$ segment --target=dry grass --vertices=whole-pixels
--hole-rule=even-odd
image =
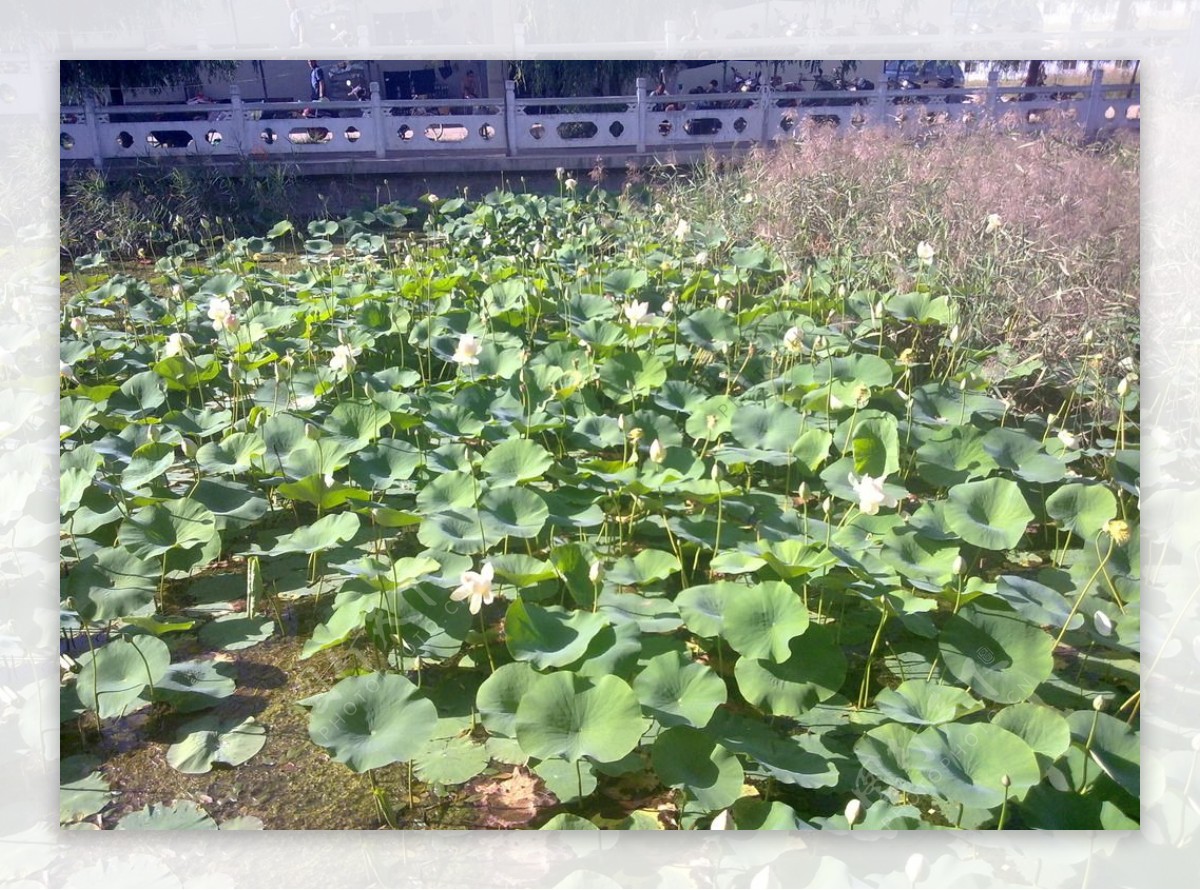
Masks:
[[[935,247],[939,285],[961,296],[965,329],[980,342],[1006,341],[1024,355],[1041,355],[1051,366],[1099,357],[1104,370],[1115,374],[1123,357],[1136,357],[1139,302],[1139,150],[1136,136],[1087,146],[1060,134],[1016,135],[986,130],[949,129],[918,142],[873,127],[844,137],[825,127],[806,131],[796,144],[754,153],[733,168],[710,162],[686,185],[665,186],[659,199],[690,219],[719,223],[740,236],[753,235],[773,244],[798,270],[817,259],[834,258],[840,277],[850,285],[902,290],[909,288],[917,243],[926,240]],[[988,231],[989,215],[998,214],[1001,226]]]

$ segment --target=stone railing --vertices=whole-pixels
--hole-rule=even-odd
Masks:
[[[1140,90],[1138,85],[1103,84],[1098,70],[1091,84],[1077,87],[1000,87],[994,76],[985,89],[888,89],[884,83],[870,90],[763,91],[677,96],[650,94],[643,78],[634,97],[518,99],[511,81],[502,100],[384,100],[374,82],[367,101],[247,101],[233,88],[229,103],[64,106],[61,110],[60,160],[104,167],[110,160],[156,158],[243,158],[283,160],[428,157],[458,153],[515,158],[592,152],[645,154],[690,147],[737,146],[797,139],[811,123],[850,129],[883,125],[915,133],[952,123],[975,125],[990,122],[1024,132],[1066,123],[1089,139],[1118,128],[1140,128]]]

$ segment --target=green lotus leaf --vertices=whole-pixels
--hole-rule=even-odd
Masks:
[[[505,619],[506,643],[509,651],[517,661],[525,661],[542,670],[571,664],[584,655],[590,642],[607,624],[605,618],[595,613],[571,611],[555,606],[542,607],[516,599],[508,606]]]
[[[738,339],[738,331],[731,316],[727,312],[714,308],[705,308],[691,314],[678,325],[679,333],[690,343],[711,353],[720,353],[724,346],[733,344]]]
[[[374,673],[344,678],[320,697],[310,713],[309,736],[315,744],[329,750],[334,759],[361,773],[393,763],[411,760],[432,738],[438,717],[435,705],[423,696],[413,683],[398,674]]]
[[[358,446],[354,441],[328,436],[317,440],[306,438],[298,443],[282,458],[281,470],[296,480],[313,475],[323,476],[335,473],[348,463],[349,456]]]
[[[374,440],[378,439],[383,429],[391,423],[391,413],[376,403],[365,400],[339,402],[322,425],[324,430],[332,437],[343,439],[352,444],[355,450]]]
[[[167,412],[163,417],[164,424],[185,436],[200,438],[207,438],[223,431],[232,424],[232,412],[224,409],[202,408],[204,409],[185,408],[180,410]]]
[[[200,640],[211,648],[229,651],[235,651],[252,647],[270,638],[275,629],[275,622],[270,619],[235,614],[217,618],[207,623],[200,629],[199,636]]]
[[[161,378],[154,371],[144,371],[131,376],[121,385],[120,389],[109,397],[107,407],[110,413],[120,415],[131,420],[135,420],[154,416],[157,409],[165,403],[166,397]]]
[[[360,486],[373,490],[390,490],[396,482],[409,479],[425,460],[417,445],[399,439],[383,438],[376,441],[366,448],[354,454],[349,463],[350,478]]]
[[[927,725],[935,725],[955,721],[961,717],[981,710],[985,706],[963,690],[920,679],[903,681],[896,689],[884,689],[875,697],[875,707],[884,714],[904,723]]]
[[[136,489],[156,479],[167,471],[175,462],[177,455],[175,447],[167,443],[159,442],[150,442],[136,449],[130,461],[121,474],[121,485],[128,490]],[[88,479],[89,483],[91,479],[90,473]]]
[[[782,403],[772,402],[769,407],[753,404],[742,404],[737,407],[731,421],[731,432],[738,443],[749,449],[787,453],[795,445],[803,427],[803,419],[798,411]]]
[[[722,637],[736,651],[747,658],[772,660],[778,662],[787,661],[791,655],[790,642],[805,633],[809,625],[808,611],[799,595],[783,582],[764,582],[728,595],[724,601]]]
[[[516,734],[516,713],[520,702],[540,676],[527,662],[513,662],[499,667],[480,685],[476,695],[476,705],[482,722],[489,733],[513,738]]]
[[[645,549],[633,556],[619,558],[606,573],[607,580],[615,584],[626,586],[648,586],[667,579],[680,570],[681,566],[677,557],[673,554],[663,551],[651,549]]]
[[[988,431],[982,441],[983,448],[999,467],[1010,471],[1020,479],[1033,483],[1056,483],[1065,477],[1067,466],[1065,461],[1048,453],[1040,439],[1024,431],[997,427]]]
[[[800,819],[792,807],[778,801],[766,801],[759,798],[745,797],[734,802],[730,812],[733,827],[737,830],[793,830],[811,828]]]
[[[1018,799],[1041,780],[1041,772],[1032,748],[1016,735],[998,726],[983,723],[969,724],[953,723],[929,728],[916,735],[907,751],[911,764],[938,797],[969,808],[986,809],[1001,806],[1006,795]],[[1002,780],[1007,776],[1011,785],[1006,788]]]
[[[704,730],[726,748],[753,759],[770,775],[781,782],[807,788],[832,787],[840,781],[837,761],[823,745],[806,744],[805,740],[817,738],[812,733],[785,738],[761,720],[733,713],[725,709],[718,709]]]
[[[666,786],[685,789],[689,797],[705,810],[712,811],[729,806],[741,796],[744,779],[744,771],[737,757],[704,732],[687,726],[673,726],[658,734],[651,751],[651,760],[655,772]]]
[[[167,644],[150,635],[129,638],[117,638],[79,659],[81,669],[76,678],[76,691],[84,707],[95,712],[103,719],[122,716],[126,712],[143,707],[149,702],[141,696],[148,686],[154,686],[166,673],[171,662]]]
[[[217,534],[214,514],[197,501],[186,497],[163,503],[149,505],[136,511],[123,522],[118,533],[118,542],[136,556],[143,558],[159,556],[171,550],[188,548],[208,543]]]
[[[618,761],[636,747],[648,724],[642,716],[637,698],[627,683],[614,676],[587,678],[565,671],[541,676],[519,702],[516,720],[516,734],[521,747],[531,756],[541,758],[561,757],[573,763],[585,756],[600,762]]]
[[[461,785],[483,772],[489,764],[489,757],[484,745],[464,735],[450,738],[432,739],[413,757],[414,773],[424,783],[448,786]]]
[[[631,623],[643,634],[670,633],[682,627],[682,620],[676,604],[664,597],[643,595],[636,593],[621,593],[610,588],[602,591],[598,600],[596,612],[605,616],[613,625]]]
[[[685,625],[689,631],[701,637],[711,638],[723,635],[724,623],[724,611],[728,602],[744,593],[748,588],[744,585],[731,582],[720,581],[713,584],[701,585],[690,587],[680,592],[675,601]]]
[[[959,548],[926,538],[922,535],[907,528],[895,530],[883,539],[883,545],[878,552],[881,560],[895,570],[917,589],[936,592],[952,582],[955,562],[959,555]]]
[[[1061,628],[1071,613],[1071,603],[1063,593],[1038,580],[1010,575],[1002,575],[997,579],[995,593],[1015,611],[1034,625]],[[1079,627],[1084,621],[1083,616],[1077,613],[1071,620],[1071,629]]]
[[[161,377],[169,390],[180,391],[188,391],[216,378],[221,370],[221,362],[215,354],[202,354],[193,356],[179,355],[172,356],[157,362],[152,367],[153,372]]]
[[[278,487],[279,494],[294,501],[311,504],[322,510],[328,510],[352,501],[367,501],[371,494],[365,490],[345,485],[322,474],[318,473],[309,475],[295,481],[283,483]]]
[[[728,396],[718,395],[700,401],[694,407],[685,424],[685,430],[692,439],[714,441],[731,430],[733,415],[736,409],[736,402]]]
[[[265,453],[265,444],[261,436],[256,433],[237,432],[230,435],[220,442],[208,443],[200,447],[196,455],[196,460],[202,470],[209,473],[220,474],[235,474],[244,473],[252,469],[255,461]]]
[[[598,826],[585,818],[568,813],[560,813],[551,818],[538,830],[599,830]]]
[[[925,291],[891,295],[885,302],[885,312],[900,320],[925,325],[936,324],[949,325],[953,323],[954,314],[948,298],[944,296],[936,297]]]
[[[1072,739],[1078,745],[1085,746],[1090,738],[1089,756],[1110,779],[1135,798],[1140,798],[1140,734],[1124,721],[1108,714],[1088,710],[1074,712],[1067,717]]]
[[[566,321],[572,324],[580,324],[594,318],[610,318],[616,315],[618,310],[613,301],[597,294],[579,293],[573,293],[564,305],[563,316]]]
[[[887,785],[904,792],[920,795],[935,793],[935,786],[916,769],[919,765],[927,763],[916,744],[918,733],[898,723],[888,723],[869,730],[858,738],[853,749],[854,755],[863,768]]]
[[[237,766],[247,761],[260,751],[265,743],[266,729],[252,717],[221,720],[210,715],[184,725],[180,730],[180,739],[166,750],[166,758],[169,765],[184,774],[202,774],[210,772],[215,764]]]
[[[623,268],[616,268],[609,272],[602,281],[606,290],[619,294],[630,294],[636,292],[646,285],[648,278],[645,270],[627,267]]]
[[[216,518],[217,529],[232,528],[236,529],[255,523],[267,514],[269,507],[267,499],[243,482],[228,479],[204,478],[191,490],[190,497],[210,510]]]
[[[235,694],[236,684],[231,674],[232,666],[224,663],[205,660],[195,660],[172,664],[165,675],[155,684],[155,699],[164,701],[172,706],[177,713],[186,713],[214,706],[221,700]]]
[[[585,798],[595,791],[598,784],[595,770],[590,762],[585,760],[572,763],[557,757],[539,762],[532,771],[541,778],[547,790],[562,804],[572,803]]]
[[[972,479],[986,476],[998,466],[984,447],[984,433],[970,425],[950,427],[937,431],[916,450],[916,470],[922,478],[933,485],[948,488]]]
[[[60,438],[71,435],[76,432],[88,421],[100,412],[92,400],[76,396],[70,396],[60,400],[60,427],[67,428],[60,432]]]
[[[667,652],[650,659],[633,683],[633,688],[647,714],[664,726],[685,725],[702,728],[708,723],[717,707],[727,700],[726,683],[710,668],[696,662],[679,652]]]
[[[81,617],[90,622],[101,622],[150,612],[153,608],[161,570],[159,565],[139,558],[121,548],[105,548],[87,556],[71,569],[64,586],[65,594],[71,597]]]
[[[728,575],[740,575],[755,572],[766,564],[764,559],[744,551],[724,550],[714,556],[710,564],[712,572]]]
[[[169,830],[173,831],[208,830],[217,830],[218,826],[215,820],[193,802],[184,800],[171,803],[150,804],[139,810],[129,813],[121,818],[115,826],[116,830]]]
[[[669,412],[680,414],[692,414],[701,404],[709,399],[704,390],[689,381],[683,380],[668,380],[653,396],[654,403],[659,407]],[[728,398],[722,396],[713,398]]]
[[[991,720],[992,724],[1007,730],[1025,741],[1047,764],[1056,760],[1067,751],[1071,741],[1071,730],[1067,719],[1057,711],[1049,707],[1028,702],[1009,706],[999,711]]]
[[[1062,527],[1086,540],[1098,534],[1104,527],[1106,523],[1117,515],[1117,502],[1111,491],[1102,485],[1091,485],[1080,483],[1069,483],[1061,487],[1048,497],[1045,504],[1047,514],[1060,523]]]
[[[1017,614],[984,608],[972,602],[946,622],[938,637],[939,650],[946,667],[957,679],[978,694],[993,701],[1009,704],[1025,701],[1039,685],[1050,677],[1053,669],[1053,639],[1040,628],[1032,625]]]
[[[912,418],[922,423],[945,424],[959,424],[972,420],[977,414],[982,417],[999,418],[1006,412],[1006,404],[999,399],[990,397],[980,392],[966,390],[947,382],[929,382],[912,390]]]
[[[499,444],[488,453],[482,463],[482,471],[492,477],[492,484],[498,487],[514,485],[540,478],[554,463],[554,457],[540,445],[528,439],[509,439]]]
[[[266,555],[277,556],[289,553],[298,553],[309,554],[329,549],[352,538],[358,533],[360,526],[360,519],[355,513],[343,512],[325,516],[308,525],[278,539],[273,547]]]
[[[949,529],[969,543],[990,550],[1004,550],[1016,547],[1024,535],[1027,524],[1033,520],[1034,516],[1016,483],[1005,479],[993,478],[988,480],[959,484],[950,489],[944,515]]]
[[[743,656],[735,666],[735,675],[739,689],[747,701],[773,714],[797,717],[836,693],[846,678],[847,665],[841,648],[835,644],[832,631],[824,626],[810,625],[803,635],[791,640],[789,659],[779,662]]]
[[[525,538],[535,537],[544,528],[549,512],[544,499],[535,491],[523,488],[503,488],[489,491],[480,499],[480,511],[492,528],[499,531],[501,536]]]
[[[435,515],[443,511],[474,507],[476,500],[476,494],[479,483],[467,472],[448,472],[437,476],[416,495],[416,504],[418,511],[426,515]]]
[[[651,353],[622,353],[609,358],[600,369],[599,377],[604,393],[619,404],[625,404],[635,399],[648,397],[666,381],[666,369],[662,361]]]
[[[62,759],[60,766],[60,823],[68,823],[85,819],[101,811],[115,797],[108,782],[98,768],[101,764],[98,759],[89,755],[76,755]]]

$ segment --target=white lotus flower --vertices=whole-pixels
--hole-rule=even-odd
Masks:
[[[195,441],[187,437],[181,437],[180,448],[185,457],[190,459],[195,457],[199,446]]]
[[[891,507],[897,506],[898,499],[885,493],[883,487],[885,476],[881,476],[877,478],[866,475],[860,478],[851,472],[848,477],[850,483],[859,499],[859,508],[863,514],[874,515],[878,513],[880,506]]]
[[[803,335],[801,331],[798,327],[792,326],[785,334],[783,338],[783,344],[790,352],[799,352],[803,345]]]
[[[665,448],[659,439],[656,438],[652,443],[649,450],[649,456],[652,461],[656,463],[661,463],[665,457]]]
[[[577,184],[577,180],[573,178],[568,178],[564,181],[564,185],[567,190],[572,191],[576,188]]]
[[[461,365],[479,365],[478,356],[482,347],[482,342],[472,334],[464,334],[460,338],[452,360]]]
[[[213,297],[210,301],[208,317],[212,322],[212,326],[215,331],[230,330],[237,330],[237,321],[232,312],[230,303],[227,299],[220,297]]]
[[[594,584],[599,582],[602,576],[602,563],[598,560],[590,564],[589,573],[589,580]]]
[[[81,336],[86,332],[88,325],[86,318],[77,315],[70,320],[70,328],[75,334]]]
[[[186,352],[187,346],[194,342],[190,336],[176,331],[169,336],[163,350],[163,357],[168,358],[182,354]]]
[[[492,586],[494,571],[493,565],[489,562],[484,564],[480,572],[470,571],[463,572],[460,578],[461,584],[451,595],[451,600],[460,602],[469,600],[469,610],[471,614],[478,614],[484,604],[491,604],[495,597]]]
[[[702,266],[707,264],[709,260],[709,252],[706,250],[701,250],[694,258],[695,263]]]
[[[651,316],[648,303],[644,301],[640,302],[631,301],[630,303],[626,304],[623,310],[625,316],[631,325],[637,327],[642,321]]]
[[[1114,629],[1113,621],[1102,611],[1096,611],[1094,615],[1094,622],[1097,632],[1103,636],[1111,636]]]
[[[729,810],[726,809],[721,811],[711,822],[709,830],[729,830],[730,816]]]
[[[1072,434],[1065,430],[1061,430],[1057,433],[1057,437],[1067,449],[1074,449],[1078,444],[1078,438]]]
[[[667,299],[662,305],[661,310],[664,315],[668,315],[672,313],[674,308],[673,302]]]
[[[75,383],[79,382],[70,364],[64,361],[60,360],[60,377],[65,378]]]
[[[934,256],[936,252],[932,245],[925,241],[920,241],[917,247],[917,255],[919,262],[923,265],[928,265],[932,264]]]
[[[674,235],[676,240],[683,240],[690,234],[691,228],[690,224],[685,219],[680,219],[677,225]]]
[[[334,348],[329,364],[331,369],[335,371],[339,371],[344,370],[348,372],[353,370],[355,366],[355,350],[347,344],[342,344]]]
[[[721,295],[716,302],[716,307],[723,311],[728,311],[732,305],[732,298],[728,295]],[[786,343],[786,336],[785,341]]]
[[[1000,228],[1002,224],[1001,216],[997,213],[993,213],[988,215],[986,222],[985,232],[990,233]]]

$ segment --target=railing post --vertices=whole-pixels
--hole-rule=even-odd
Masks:
[[[1103,80],[1104,70],[1098,67],[1092,71],[1092,82],[1089,91],[1087,109],[1085,119],[1085,138],[1089,140],[1094,138],[1099,129],[1103,113],[1101,109],[1103,104]]]
[[[643,154],[646,150],[646,127],[647,105],[646,100],[648,79],[640,76],[636,81],[636,100],[635,104],[636,124],[635,130],[636,136],[636,151]]]
[[[881,75],[880,81],[876,87],[875,94],[873,99],[874,109],[874,114],[877,124],[881,126],[886,125],[888,117],[888,108],[889,102],[887,96],[887,83],[886,76]]]
[[[103,160],[100,143],[100,137],[95,100],[92,96],[86,96],[84,102],[85,114],[87,118],[92,140],[92,158],[94,166],[98,169],[103,169]]]
[[[515,82],[511,80],[505,80],[505,92],[504,109],[507,153],[509,157],[515,157],[517,153],[517,124],[516,111]]]
[[[231,118],[236,127],[234,137],[238,155],[244,155],[246,143],[246,117],[242,98],[240,94],[240,87],[236,84],[230,84]]]
[[[761,111],[761,121],[760,144],[764,146],[768,145],[771,141],[771,131],[773,95],[769,83],[762,86],[760,95]]]
[[[999,89],[999,71],[994,68],[989,70],[988,75],[988,81],[985,106],[986,110],[986,116],[990,124],[995,124],[999,117],[999,106],[1000,102]]]
[[[386,139],[385,120],[382,105],[382,100],[379,83],[374,81],[370,83],[371,99],[371,114],[375,131],[375,157],[380,158],[386,157]]]

